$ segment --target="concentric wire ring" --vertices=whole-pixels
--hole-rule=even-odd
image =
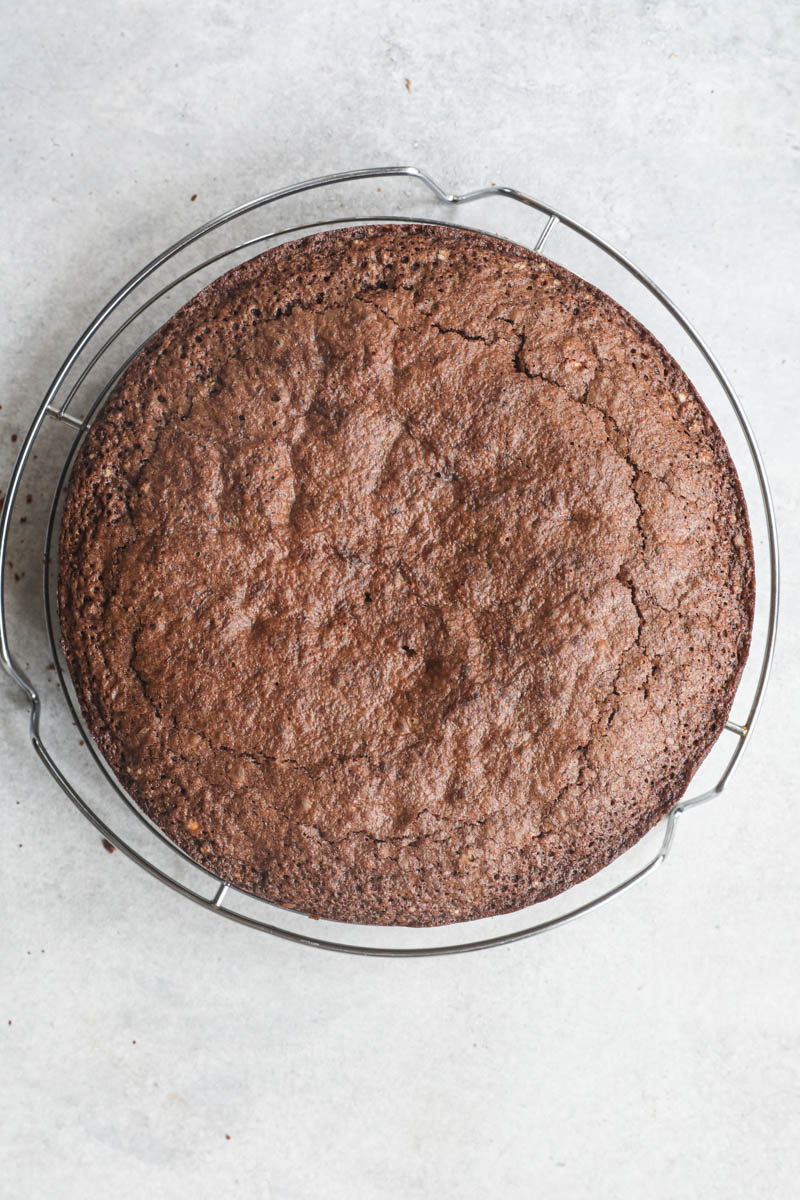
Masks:
[[[654,282],[607,242],[561,212],[512,188],[491,186],[458,195],[446,192],[429,176],[413,166],[393,166],[340,173],[306,181],[262,196],[220,215],[173,244],[140,270],[109,300],[80,337],[55,376],[23,440],[0,519],[0,561],[6,563],[12,514],[36,441],[48,419],[65,423],[76,431],[55,485],[46,528],[42,576],[46,630],[52,655],[71,717],[82,728],[88,749],[107,782],[130,812],[178,858],[212,881],[215,890],[209,896],[173,876],[115,832],[67,776],[40,735],[41,694],[22,669],[11,650],[4,573],[0,571],[0,663],[29,701],[29,734],[34,749],[70,799],[102,835],[156,879],[205,908],[214,910],[231,920],[296,943],[353,954],[387,957],[422,957],[459,953],[511,943],[561,926],[613,899],[653,872],[668,855],[680,814],[719,795],[729,780],[750,737],[764,695],[775,647],[779,591],[779,568],[775,516],[765,469],[748,421],[724,371],[692,325]],[[624,880],[559,915],[491,936],[426,945],[374,945],[316,935],[278,924],[285,911],[263,900],[257,901],[273,919],[262,919],[232,907],[238,897],[254,898],[225,883],[181,851],[135,806],[95,747],[80,715],[60,651],[53,582],[56,537],[61,496],[78,446],[93,417],[138,349],[116,370],[82,418],[74,416],[69,407],[126,330],[176,287],[214,264],[258,246],[325,227],[397,221],[444,225],[452,223],[425,216],[394,215],[337,217],[297,224],[236,242],[178,275],[141,303],[99,346],[100,334],[123,303],[138,294],[146,281],[183,251],[236,220],[279,201],[357,181],[403,177],[418,181],[442,204],[457,207],[490,197],[511,200],[547,218],[532,248],[539,252],[559,224],[598,249],[619,265],[659,302],[700,352],[737,418],[757,478],[759,506],[765,523],[768,561],[768,608],[762,657],[744,721],[728,721],[725,728],[737,741],[714,786],[693,797],[681,800],[664,818],[662,843],[653,857]],[[72,373],[80,371],[71,386],[67,384]]]

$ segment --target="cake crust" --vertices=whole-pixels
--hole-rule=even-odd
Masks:
[[[179,311],[138,355],[86,435],[67,492],[60,536],[59,607],[64,653],[86,723],[110,766],[137,803],[178,845],[221,878],[286,907],[336,921],[429,925],[493,915],[546,898],[591,875],[635,842],[677,801],[724,724],[749,648],[754,600],[753,552],[742,491],[721,434],[688,379],[650,333],[606,295],[540,256],[490,236],[428,226],[376,226],[325,233],[269,251],[218,279]]]

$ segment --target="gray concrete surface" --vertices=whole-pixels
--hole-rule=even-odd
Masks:
[[[784,537],[785,613],[772,689],[751,747],[726,797],[688,818],[668,866],[619,902],[562,931],[526,944],[464,959],[406,962],[349,960],[280,943],[210,916],[159,886],[117,852],[111,856],[33,756],[21,696],[1,680],[0,1117],[1,1197],[267,1197],[271,1200],[454,1197],[786,1199],[798,1194],[798,703],[798,161],[798,8],[796,4],[592,3],[308,3],[59,3],[3,5],[2,268],[0,478],[6,480],[22,433],[67,346],[99,304],[148,257],[201,220],[269,188],[341,167],[413,160],[455,188],[504,181],[547,198],[630,252],[695,319],[738,386],[770,468]],[[8,590],[36,608],[35,566]]]

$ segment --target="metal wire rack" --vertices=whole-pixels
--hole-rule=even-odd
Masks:
[[[768,679],[775,646],[779,591],[779,566],[774,510],[764,466],[751,429],[730,381],[696,330],[658,286],[609,243],[554,208],[512,188],[494,185],[451,195],[424,172],[413,166],[389,166],[339,173],[302,182],[259,197],[218,216],[174,243],[141,269],[106,303],[73,346],[51,383],[22,442],[0,519],[0,561],[7,563],[15,507],[37,458],[36,480],[43,474],[51,495],[42,522],[43,631],[33,633],[57,672],[60,691],[34,685],[11,646],[15,633],[5,571],[0,571],[0,663],[28,701],[30,741],[36,753],[72,802],[108,841],[166,886],[225,918],[296,943],[347,953],[387,957],[409,957],[459,953],[511,943],[563,925],[617,897],[652,873],[669,855],[680,815],[722,794],[750,738]],[[132,357],[167,316],[226,260],[241,261],[251,250],[326,227],[397,221],[450,225],[434,212],[483,205],[493,232],[515,237],[540,253],[558,232],[623,270],[618,284],[630,309],[632,305],[622,279],[656,306],[645,319],[652,329],[655,312],[666,316],[682,342],[681,362],[693,347],[709,383],[701,389],[708,404],[712,385],[740,437],[741,454],[733,453],[744,482],[756,543],[759,605],[750,662],[733,705],[741,720],[726,723],[727,748],[717,755],[714,776],[701,791],[677,803],[656,829],[657,849],[631,868],[629,854],[563,896],[517,914],[435,930],[407,930],[337,925],[290,913],[228,885],[184,854],[138,809],[111,772],[85,729],[60,650],[54,590],[55,548],[63,488],[82,437]],[[368,186],[373,200],[377,180],[385,203],[393,187],[402,189],[382,215],[332,215],[338,191]],[[291,204],[294,222],[271,230],[246,231],[248,222]],[[66,747],[64,729],[71,721],[79,726],[85,745],[79,765]],[[523,221],[511,234],[498,228],[497,206],[509,213],[509,201]],[[40,455],[47,430],[68,434],[68,445]],[[410,192],[421,190],[428,209],[409,216]],[[53,724],[47,745],[41,731],[44,710]],[[323,215],[308,208],[318,195],[327,198]],[[566,246],[559,260],[576,269]],[[184,262],[200,249],[201,261]],[[177,274],[173,274],[177,259],[185,260]]]

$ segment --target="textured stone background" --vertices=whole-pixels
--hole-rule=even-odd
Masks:
[[[762,444],[778,503],[785,560],[785,617],[773,683],[755,739],[724,799],[686,818],[668,866],[619,902],[562,931],[516,947],[458,959],[405,962],[350,960],[290,946],[219,920],[171,894],[118,854],[105,854],[97,834],[68,803],[32,753],[20,694],[0,680],[1,895],[2,1196],[220,1197],[240,1193],[275,1200],[502,1196],[511,1198],[790,1197],[798,1191],[797,793],[798,621],[798,55],[800,12],[796,4],[592,3],[367,2],[65,3],[36,0],[5,9],[2,75],[2,409],[0,413],[0,480],[8,479],[18,442],[51,375],[76,334],[113,290],[166,243],[234,203],[293,180],[357,165],[413,160],[454,188],[504,181],[547,198],[630,252],[692,316],[733,377]],[[39,605],[34,568],[5,575],[15,612]],[[20,653],[33,669],[42,650],[31,625]],[[61,752],[78,769],[76,737]]]

